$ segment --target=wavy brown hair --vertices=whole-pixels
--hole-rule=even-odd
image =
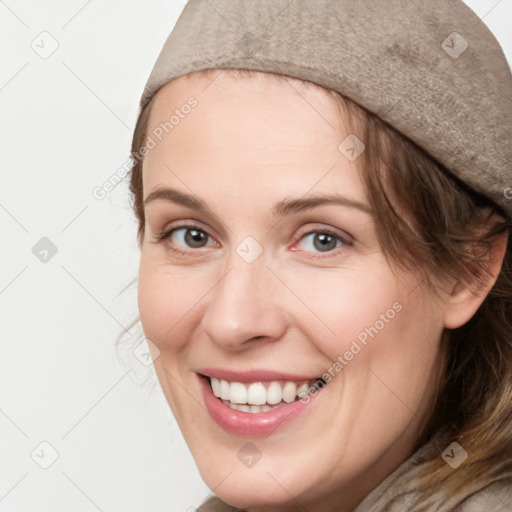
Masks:
[[[495,236],[510,232],[512,220],[499,206],[468,187],[414,143],[376,116],[335,91],[323,89],[335,99],[345,122],[367,146],[358,161],[362,178],[375,219],[380,244],[386,258],[402,268],[421,270],[426,282],[435,290],[435,277],[450,276],[476,290],[489,276],[489,250]],[[464,325],[456,329],[445,329],[441,340],[444,362],[435,405],[417,440],[417,449],[437,432],[439,452],[420,462],[420,478],[414,481],[416,501],[409,503],[409,509],[419,512],[437,509],[455,496],[463,497],[498,479],[512,474],[512,252],[508,243],[501,270],[494,285],[473,317]],[[143,203],[142,168],[143,159],[135,157],[130,179],[132,206],[138,222],[138,244],[142,245],[145,221]],[[139,115],[132,142],[132,155],[139,155],[146,138],[152,100]],[[457,469],[453,469],[441,458],[441,452],[453,441],[457,441],[470,455]],[[298,81],[309,87],[321,87],[313,83],[272,73],[263,73],[269,79]],[[261,72],[244,70],[223,70],[241,78],[250,78]],[[219,69],[194,72],[188,78],[198,73],[212,77]],[[492,225],[488,222],[494,213],[502,220]]]

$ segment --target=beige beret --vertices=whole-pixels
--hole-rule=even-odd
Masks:
[[[261,0],[189,0],[163,47],[145,87],[140,104],[141,110],[161,86],[181,75],[208,68],[241,68],[278,73],[310,81],[339,92],[377,115],[420,146],[469,186],[493,200],[512,216],[512,78],[509,66],[499,43],[476,14],[460,0]]]

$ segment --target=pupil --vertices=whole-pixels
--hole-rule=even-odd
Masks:
[[[323,252],[330,250],[335,248],[336,244],[336,239],[332,236],[328,234],[324,233],[323,234],[319,234],[315,236],[314,241],[315,248]]]
[[[185,239],[186,242],[189,246],[194,247],[202,247],[205,238],[203,232],[194,229],[190,229],[186,232]]]

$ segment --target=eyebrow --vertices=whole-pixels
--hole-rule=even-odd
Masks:
[[[371,215],[373,210],[366,204],[337,194],[331,195],[324,194],[305,197],[284,199],[275,204],[272,210],[273,217],[282,217],[294,213],[314,208],[321,205],[330,204],[334,204],[354,208]],[[210,213],[210,208],[201,200],[193,196],[171,188],[160,188],[150,193],[144,201],[144,206],[156,200],[163,200],[179,204],[205,214]]]

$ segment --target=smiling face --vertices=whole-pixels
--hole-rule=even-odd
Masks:
[[[224,72],[215,80],[197,75],[181,77],[159,90],[150,114],[148,135],[163,123],[193,95],[198,104],[178,121],[144,159],[143,182],[146,219],[139,274],[139,310],[145,335],[161,351],[154,363],[160,384],[206,483],[226,502],[250,509],[295,510],[298,503],[313,510],[330,510],[329,503],[348,511],[410,455],[432,403],[440,361],[440,339],[443,329],[443,305],[422,281],[419,274],[391,268],[382,251],[356,160],[349,161],[337,147],[354,130],[345,123],[333,98],[321,89],[262,75],[241,79]],[[327,384],[299,402],[294,395],[322,377]]]

